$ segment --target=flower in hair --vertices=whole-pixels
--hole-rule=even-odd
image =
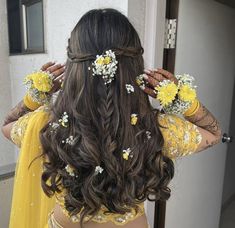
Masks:
[[[195,100],[196,96],[196,91],[193,87],[192,89],[189,85],[182,85],[179,91],[178,95],[181,100],[187,102],[191,102]]]
[[[123,159],[128,160],[130,155],[131,158],[132,157],[134,156],[130,153],[132,152],[130,148],[125,149],[127,150],[123,150],[123,155],[122,153]]]
[[[137,118],[138,115],[134,113],[132,114],[131,115],[131,125],[136,125],[138,120],[138,116]]]
[[[70,165],[66,165],[65,169],[67,173],[71,176],[75,176],[74,170]]]
[[[64,112],[61,118],[60,120],[59,118],[59,124],[60,122],[63,127],[67,127],[68,125],[68,116],[67,112]]]
[[[95,169],[95,174],[97,174],[102,173],[104,169],[100,166],[96,166]]]
[[[126,89],[128,94],[135,92],[134,91],[134,87],[130,84],[126,84]]]
[[[145,89],[145,85],[144,76],[143,78],[144,74],[140,74],[142,75],[138,75],[136,78],[136,82],[139,87],[143,90]]]
[[[59,126],[59,124],[55,122],[51,122],[53,123],[49,123],[49,124],[54,130],[58,128]]]
[[[159,84],[155,89],[157,92],[157,99],[160,101],[161,105],[166,106],[173,102],[178,92],[178,88],[176,84],[173,82],[169,80],[163,80],[163,81],[159,83]]]
[[[148,139],[152,138],[151,137],[151,132],[149,131],[144,132],[146,133],[147,140]]]
[[[92,74],[93,76],[98,75],[102,75],[103,80],[104,78],[104,83],[107,84],[111,83],[114,79],[115,74],[117,70],[117,65],[118,61],[116,61],[116,57],[114,52],[111,50],[109,50],[105,52],[105,54],[96,56],[96,60],[92,63],[93,69],[92,68],[93,73]]]
[[[74,137],[72,135],[70,136],[64,140],[62,140],[62,143],[67,143],[65,144],[73,145],[75,141]]]

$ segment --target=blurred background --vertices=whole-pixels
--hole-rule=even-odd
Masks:
[[[176,73],[188,73],[195,76],[198,86],[199,98],[219,120],[224,133],[227,133],[226,143],[222,143],[204,152],[179,159],[176,164],[176,172],[175,177],[171,184],[172,196],[165,206],[159,206],[149,202],[145,203],[146,211],[151,227],[158,228],[235,228],[235,149],[234,142],[230,143],[229,136],[235,136],[235,95],[234,91],[235,65],[235,0],[229,0],[90,0],[71,0],[67,1],[57,0],[0,0],[0,119],[1,125],[7,112],[21,100],[26,92],[22,82],[25,75],[39,69],[44,63],[53,60],[61,63],[65,63],[67,41],[73,28],[84,13],[93,8],[114,8],[120,11],[128,17],[138,31],[145,51],[144,55],[146,68],[163,67]],[[20,150],[0,135],[0,228],[8,227],[15,167]]]

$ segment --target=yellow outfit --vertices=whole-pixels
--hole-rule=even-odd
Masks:
[[[41,106],[40,108],[21,117],[13,126],[11,133],[11,137],[13,142],[18,145],[21,149],[16,170],[11,214],[10,219],[10,228],[41,228],[48,227],[48,216],[54,207],[56,200],[64,209],[63,195],[59,195],[56,197],[48,198],[44,193],[41,187],[41,178],[43,157],[36,158],[31,164],[32,160],[41,154],[41,147],[39,137],[39,132],[42,128],[49,120],[49,112],[47,106]],[[201,141],[201,136],[196,126],[191,123],[180,118],[174,115],[160,114],[158,118],[161,125],[162,125],[161,129],[165,142],[164,147],[162,152],[174,160],[178,157],[192,154],[197,148]],[[103,213],[105,209],[104,206],[92,220],[101,223],[111,221],[118,225],[122,225],[136,218],[144,213],[144,202],[139,205],[140,210],[136,215],[134,211],[123,215],[117,214],[111,214],[107,215]],[[79,219],[79,214],[70,219],[75,222]],[[65,214],[68,216],[65,209],[64,210]]]

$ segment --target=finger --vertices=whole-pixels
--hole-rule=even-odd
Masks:
[[[54,83],[60,82],[59,83],[61,84],[64,80],[64,74],[59,75],[55,80],[54,78]]]
[[[65,69],[64,65],[63,67],[62,67],[58,69],[51,73],[53,73],[53,74],[56,78],[64,73]]]
[[[158,85],[159,85],[159,81],[150,75],[148,75],[144,74],[143,77],[146,82],[152,87],[154,88],[155,87]]]
[[[158,69],[154,71],[157,72],[161,74],[165,77],[169,79],[173,79],[174,77],[174,75],[168,71],[160,68],[156,68]]]
[[[47,69],[55,64],[55,62],[48,62],[42,66],[41,69],[43,71],[47,71]]]
[[[162,81],[167,79],[167,78],[163,76],[163,75],[156,72],[155,71],[153,75],[150,75],[151,78],[152,76],[155,80]]]
[[[53,73],[54,75],[54,72],[64,66],[61,65],[63,64],[57,64],[55,65],[50,67],[46,70],[50,73]]]
[[[140,89],[148,95],[154,98],[156,98],[156,91],[146,86],[144,87],[140,87]]]

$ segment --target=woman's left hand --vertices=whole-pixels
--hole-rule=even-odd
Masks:
[[[166,80],[170,80],[174,82],[176,84],[178,84],[178,81],[176,77],[171,73],[163,69],[157,68],[159,69],[152,69],[154,70],[146,69],[143,71],[145,72],[144,76],[143,76],[146,83],[145,84],[145,88],[142,90],[149,95],[154,98],[156,98],[157,94],[157,92],[154,88],[158,86],[161,81]]]
[[[61,88],[61,84],[63,83],[64,78],[65,64],[57,64],[54,62],[49,62],[45,64],[41,67],[42,72],[43,71],[44,71],[48,72],[54,76],[53,83],[54,84],[52,88],[52,89],[47,93],[52,94],[56,92]]]

